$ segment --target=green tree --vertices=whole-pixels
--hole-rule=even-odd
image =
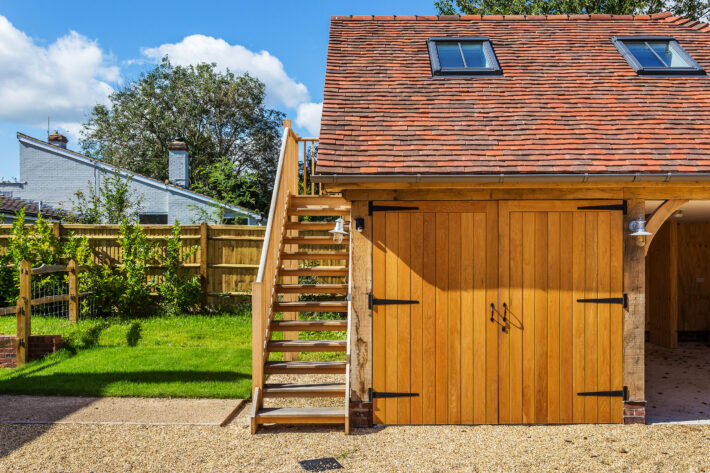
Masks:
[[[443,15],[460,13],[465,14],[593,14],[601,13],[606,14],[648,14],[669,11],[676,15],[694,19],[706,18],[710,10],[710,2],[706,0],[454,0],[436,0],[435,6],[439,14]]]
[[[129,177],[122,178],[120,174],[114,173],[109,175],[104,174],[97,193],[90,181],[87,185],[87,191],[81,190],[76,191],[69,209],[70,218],[80,223],[91,224],[119,224],[126,219],[135,222],[142,208],[143,194],[136,196],[131,190]]]
[[[262,212],[268,209],[280,144],[282,113],[264,107],[265,88],[263,83],[247,74],[241,75],[218,71],[215,64],[202,64],[195,66],[173,66],[165,56],[160,65],[111,95],[109,105],[97,105],[84,125],[81,134],[81,147],[86,154],[159,180],[168,179],[168,144],[178,136],[183,137],[190,151],[190,180],[194,188],[217,199],[224,199],[219,186],[209,179],[216,169],[224,170],[223,160],[229,161],[233,176],[253,176],[249,183],[257,186],[258,192],[253,193],[254,199],[253,208]]]

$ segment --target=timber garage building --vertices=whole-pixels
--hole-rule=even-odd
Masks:
[[[646,351],[666,347],[671,358],[675,347],[693,341],[710,355],[704,345],[710,324],[710,82],[710,25],[666,15],[440,16],[344,16],[332,17],[316,180],[351,203],[351,222],[362,219],[351,231],[349,366],[350,424],[516,424],[645,422],[650,379],[646,379]],[[705,372],[685,375],[710,377],[706,363]]]

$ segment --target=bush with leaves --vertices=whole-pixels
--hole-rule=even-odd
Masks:
[[[198,303],[201,292],[199,276],[190,276],[183,266],[186,261],[196,253],[198,247],[194,246],[181,254],[180,225],[177,221],[173,226],[171,236],[167,239],[163,261],[166,267],[163,275],[164,279],[157,288],[160,295],[160,303],[163,310],[167,315],[173,315],[190,310]]]
[[[30,224],[26,224],[24,209],[18,212],[12,225],[11,234],[4,252],[0,257],[0,307],[14,305],[19,295],[19,265],[22,260],[27,260],[33,268],[45,264],[49,265],[62,264],[67,264],[70,259],[75,259],[78,265],[86,265],[91,263],[91,251],[86,237],[77,237],[71,232],[66,238],[61,239],[55,235],[51,224],[40,216]],[[55,284],[60,278],[66,278],[65,274],[58,274],[37,279],[36,284],[43,285]]]

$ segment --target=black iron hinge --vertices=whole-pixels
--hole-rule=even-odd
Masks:
[[[628,308],[628,298],[627,294],[623,294],[623,297],[617,298],[598,298],[578,299],[577,302],[580,303],[602,303],[615,304],[619,304],[623,306],[623,308]]]
[[[628,400],[628,386],[623,386],[622,390],[606,391],[582,392],[577,393],[578,396],[595,396],[616,397],[621,397],[625,400]]]
[[[414,300],[392,299],[379,299],[373,297],[372,292],[368,296],[368,305],[369,309],[372,309],[374,305],[406,305],[419,304],[419,301]]]
[[[578,210],[621,210],[625,216],[627,213],[627,201],[623,200],[621,204],[600,205],[586,206],[582,206],[578,207]]]
[[[418,397],[420,393],[388,392],[375,392],[372,388],[368,388],[369,397],[370,403],[375,398],[390,398],[411,397]]]
[[[368,213],[370,216],[373,215],[373,212],[380,211],[404,211],[419,210],[419,208],[415,206],[396,206],[378,205],[374,205],[372,201],[369,201],[368,208]]]

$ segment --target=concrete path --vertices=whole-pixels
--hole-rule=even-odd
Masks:
[[[135,424],[158,425],[221,425],[229,422],[243,405],[244,400],[196,399],[169,399],[97,397],[27,396],[0,396],[0,423],[77,424]]]

